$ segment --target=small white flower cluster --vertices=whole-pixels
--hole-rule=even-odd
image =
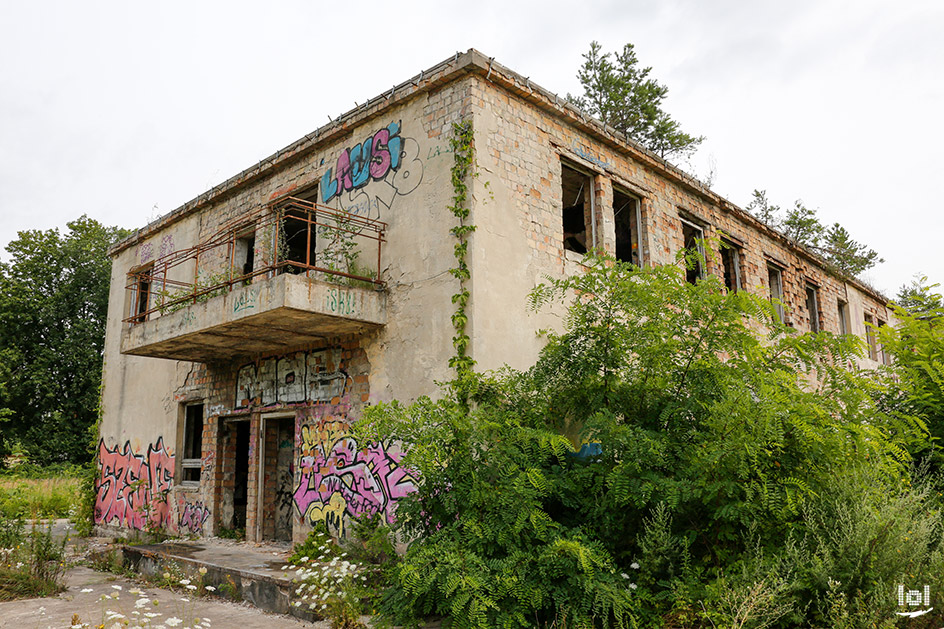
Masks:
[[[175,628],[185,623],[181,629],[211,629],[211,620],[207,618],[194,618],[183,609],[176,610],[183,618],[176,616],[170,616],[161,620],[163,613],[157,610],[160,603],[158,599],[149,597],[146,592],[136,588],[128,590],[129,594],[136,595],[132,610],[126,614],[120,608],[120,594],[123,590],[122,586],[113,584],[110,588],[116,591],[109,593],[103,593],[99,598],[103,603],[101,622],[92,624],[86,623],[71,624],[70,629],[89,629],[93,626],[111,629],[160,629]],[[112,609],[110,603],[105,607],[105,600],[118,602],[119,609]],[[94,592],[93,588],[82,588],[81,593],[90,593]],[[189,600],[181,598],[180,601],[189,602]]]
[[[292,603],[296,608],[307,604],[308,608],[319,612],[326,610],[331,600],[342,600],[345,596],[345,586],[356,581],[366,581],[367,576],[363,574],[360,566],[345,559],[346,553],[334,557],[329,546],[326,544],[319,547],[321,553],[317,558],[302,557],[297,565],[284,565],[281,570],[294,571],[295,575],[294,582],[299,584],[295,591],[297,599]]]
[[[630,568],[634,570],[638,570],[641,566],[635,561],[630,564]],[[636,590],[638,586],[635,582],[630,582],[627,587],[631,590]],[[621,573],[621,577],[625,580],[630,580],[631,576],[626,573]]]

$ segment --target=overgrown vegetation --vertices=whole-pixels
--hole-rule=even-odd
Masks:
[[[475,176],[474,135],[471,121],[461,121],[453,124],[453,137],[449,140],[455,160],[451,170],[453,194],[449,210],[458,220],[458,224],[451,228],[450,232],[457,240],[454,249],[456,264],[449,272],[459,281],[459,290],[451,297],[456,309],[452,316],[452,322],[456,333],[452,340],[456,354],[450,360],[450,365],[456,372],[457,378],[461,379],[473,369],[474,362],[468,354],[469,335],[465,332],[468,317],[465,310],[471,295],[466,283],[472,278],[466,260],[468,250],[468,237],[475,231],[475,226],[467,223],[470,213],[468,205],[468,179]]]
[[[583,95],[575,97],[568,94],[568,100],[663,158],[691,155],[704,140],[703,136],[692,136],[682,131],[680,125],[662,109],[662,102],[668,94],[668,88],[650,77],[651,67],[640,68],[633,44],[626,43],[620,53],[603,52],[600,43],[592,41],[588,52],[583,55],[584,63],[578,71],[577,77],[584,90]]]
[[[63,579],[65,568],[65,550],[66,538],[57,540],[53,535],[51,524],[45,527],[35,522],[28,531],[20,519],[0,516],[0,601],[47,596],[53,595],[64,588]]]
[[[837,222],[828,227],[821,223],[815,210],[807,208],[801,200],[796,200],[793,207],[784,213],[779,206],[773,204],[767,199],[766,191],[754,189],[753,198],[747,209],[765,224],[780,231],[790,239],[812,250],[837,268],[853,277],[884,261],[877,252],[854,240],[846,229]]]
[[[5,456],[13,446],[20,445],[30,461],[43,465],[58,462],[81,463],[90,459],[87,435],[96,418],[111,264],[107,254],[109,246],[131,232],[102,224],[83,216],[67,224],[67,231],[62,235],[58,229],[22,231],[6,248],[11,261],[0,263],[0,424],[0,457]]]
[[[359,616],[373,613],[391,582],[391,575],[398,563],[391,530],[379,514],[368,514],[355,519],[348,536],[339,541],[333,539],[323,524],[317,525],[302,544],[296,545],[287,565],[283,569],[291,572],[297,585],[293,605],[305,608],[329,620],[333,629],[364,629]]]
[[[551,333],[537,363],[530,370],[471,375],[446,387],[440,400],[422,399],[408,407],[395,402],[372,407],[354,429],[360,441],[396,436],[409,446],[404,462],[422,479],[418,491],[398,504],[398,526],[413,543],[391,574],[392,583],[378,609],[386,621],[411,627],[429,617],[444,617],[455,627],[811,627],[891,627],[896,619],[895,585],[931,584],[935,609],[941,609],[944,568],[939,480],[924,468],[915,469],[913,456],[927,449],[926,414],[903,407],[881,375],[846,370],[860,345],[855,337],[797,333],[777,325],[761,336],[757,331],[774,319],[769,301],[743,292],[729,293],[713,277],[690,285],[679,267],[644,269],[591,256],[586,273],[539,287],[532,295],[535,309],[563,299],[570,302],[564,333]]]

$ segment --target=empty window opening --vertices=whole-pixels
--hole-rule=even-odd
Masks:
[[[132,272],[133,282],[133,291],[131,305],[132,322],[137,323],[147,320],[147,313],[150,309],[150,305],[152,292],[152,277],[153,265],[139,270]]]
[[[185,407],[182,471],[182,483],[199,483],[201,479],[202,454],[203,414],[204,408],[202,404],[190,404]]]
[[[245,276],[250,275],[253,271],[255,256],[255,234],[254,230],[250,230],[239,236],[235,239],[234,262],[235,272],[241,276]]]
[[[773,303],[775,308],[775,313],[779,322],[784,322],[783,291],[782,270],[776,267],[768,265],[768,283],[771,303]]]
[[[564,249],[584,255],[593,244],[589,242],[587,225],[590,218],[590,205],[593,192],[593,185],[591,177],[563,163],[561,165],[563,239]]]
[[[303,273],[307,267],[315,266],[316,232],[313,216],[299,209],[288,209],[281,224],[282,234],[280,245],[280,260],[291,262],[288,266],[289,272],[296,273]]]
[[[686,281],[693,284],[699,279],[704,278],[705,251],[704,248],[704,230],[699,226],[680,218],[681,222],[683,239],[683,246],[686,251]]]
[[[872,315],[866,314],[864,318],[866,330],[866,339],[868,347],[869,359],[877,361],[878,359],[878,347],[875,326],[875,319]]]
[[[811,332],[820,332],[819,316],[818,293],[818,289],[813,285],[807,283],[806,290],[806,305],[809,318],[809,326]]]
[[[891,365],[891,357],[890,355],[878,341],[878,332],[876,335],[876,348],[878,356],[876,360],[880,360],[884,365]],[[882,327],[886,325],[885,321],[878,319],[876,323],[880,333]]]
[[[641,212],[639,200],[615,188],[613,192],[613,205],[615,224],[615,238],[616,242],[615,253],[618,260],[631,263],[637,266],[642,266],[642,258],[640,246],[641,238]]]
[[[740,249],[735,245],[727,241],[722,241],[721,249],[721,256],[723,265],[724,283],[729,292],[736,292],[742,289],[741,273],[740,269],[741,265],[741,260]]]
[[[840,334],[845,335],[850,333],[849,320],[848,303],[838,299],[838,308],[839,330]]]

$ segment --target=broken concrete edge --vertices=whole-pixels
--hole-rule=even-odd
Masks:
[[[321,616],[303,606],[293,606],[293,592],[299,586],[290,579],[282,579],[268,575],[224,566],[210,562],[184,557],[137,546],[121,544],[117,546],[122,554],[124,563],[141,575],[161,575],[166,571],[166,563],[175,563],[186,572],[197,572],[203,567],[207,571],[202,577],[203,586],[210,585],[216,588],[216,595],[235,601],[244,601],[264,611],[291,616],[311,622],[322,620]]]

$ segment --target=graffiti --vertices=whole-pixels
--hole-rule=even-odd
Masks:
[[[326,303],[325,306],[330,312],[345,315],[354,315],[356,310],[356,293],[336,288],[332,288],[327,291],[325,299]]]
[[[162,257],[173,252],[174,250],[174,239],[172,234],[164,234],[161,239],[161,243],[159,249],[159,256]]]
[[[185,325],[193,323],[196,321],[196,315],[188,308],[183,310],[182,318]]]
[[[145,263],[153,258],[153,247],[152,243],[148,242],[139,245],[139,259],[140,263]]]
[[[196,535],[202,533],[204,524],[210,516],[210,511],[206,508],[202,502],[191,503],[187,502],[184,506],[180,513],[179,522],[179,531],[186,529],[192,534]]]
[[[278,403],[285,404],[309,402],[328,402],[343,395],[347,374],[340,369],[341,350],[329,349],[262,360],[258,364],[250,363],[240,368],[237,375],[237,386],[234,408],[245,408],[253,405],[270,406]]]
[[[95,522],[101,524],[115,523],[140,530],[167,525],[169,510],[167,495],[171,488],[174,471],[174,455],[168,452],[160,437],[155,444],[148,447],[146,455],[134,454],[128,441],[120,451],[117,443],[113,449],[109,449],[102,438],[99,447],[100,476],[96,483]]]
[[[322,202],[327,203],[337,197],[339,208],[350,213],[375,219],[380,218],[382,207],[391,208],[397,196],[404,196],[412,192],[421,183],[423,176],[423,164],[419,156],[419,145],[413,138],[400,137],[401,123],[395,122],[379,130],[359,144],[343,149],[334,167],[327,170],[322,177],[320,189]]]
[[[585,150],[575,142],[572,145],[572,150],[579,156],[584,159],[605,169],[612,169],[612,166],[607,162],[602,160],[593,154]]]
[[[443,155],[447,155],[454,152],[454,150],[451,146],[443,147],[439,145],[434,146],[436,147],[430,147],[428,150],[426,160],[428,161]]]
[[[415,480],[400,464],[402,453],[393,444],[375,443],[361,449],[348,432],[348,423],[330,415],[316,424],[302,426],[300,434],[300,481],[294,492],[294,502],[299,514],[311,525],[322,522],[342,533],[344,515],[381,514],[392,524],[396,502],[416,489]]]
[[[234,301],[233,310],[234,313],[254,308],[256,304],[257,290],[250,290],[238,295]]]

